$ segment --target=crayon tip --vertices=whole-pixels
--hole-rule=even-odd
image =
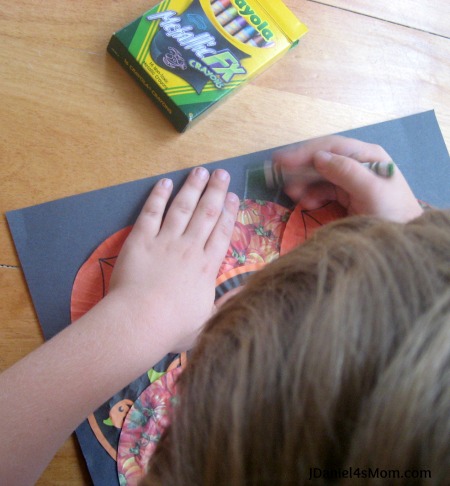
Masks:
[[[387,177],[392,177],[394,173],[395,169],[395,165],[393,161],[390,161],[387,168]]]

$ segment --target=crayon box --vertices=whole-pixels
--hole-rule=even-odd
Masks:
[[[308,30],[280,0],[164,0],[112,35],[107,50],[141,86],[147,94],[171,121],[178,131],[182,132],[209,109],[250,79],[268,67],[299,42],[300,37]]]

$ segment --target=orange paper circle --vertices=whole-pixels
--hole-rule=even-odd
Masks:
[[[317,229],[326,224],[346,216],[348,212],[339,203],[333,201],[315,209],[309,210],[305,209],[301,204],[298,203],[291,215],[284,231],[281,243],[280,256],[287,253],[310,237]]]
[[[133,227],[129,226],[115,233],[102,242],[81,267],[75,279],[73,286],[71,300],[71,318],[72,322],[78,319],[88,311],[106,295],[109,287],[109,282],[114,265],[118,255],[124,243],[132,228]]]

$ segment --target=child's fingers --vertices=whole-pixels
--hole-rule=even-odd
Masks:
[[[214,265],[214,260],[218,260],[219,266],[221,261],[224,257],[228,249],[233,231],[239,207],[239,199],[237,195],[233,193],[228,193],[226,196],[222,211],[213,229],[205,246],[205,251],[209,259],[211,259]]]
[[[185,235],[204,245],[208,239],[222,212],[230,180],[229,174],[225,170],[217,169],[211,176],[206,189],[197,206],[190,222],[185,232]]]
[[[197,167],[191,171],[186,181],[174,199],[168,211],[161,229],[161,234],[168,232],[171,236],[182,235],[185,231],[197,207],[200,198],[209,180],[209,173],[204,167]]]
[[[380,178],[363,166],[355,159],[341,155],[333,154],[329,152],[319,151],[314,155],[314,164],[317,171],[328,181],[347,192],[353,198],[366,198],[371,194],[377,191],[377,188],[380,182]]]
[[[389,154],[379,145],[360,142],[362,144],[358,147],[351,147],[356,149],[351,154],[345,153],[339,155],[345,155],[360,162],[368,162],[387,161],[391,161]]]
[[[285,168],[295,168],[311,164],[315,153],[321,150],[328,151],[337,154],[349,156],[354,152],[363,151],[368,144],[358,140],[336,135],[331,135],[310,140],[310,141],[298,144],[292,146],[275,152],[272,156],[273,161],[281,165]]]
[[[158,181],[148,197],[134,226],[134,231],[142,231],[149,236],[156,236],[160,229],[164,212],[173,189],[173,182],[169,179],[165,178]]]
[[[316,209],[331,201],[337,200],[338,196],[335,185],[325,182],[320,182],[305,188],[300,198],[298,199],[301,204],[303,208],[310,210]]]

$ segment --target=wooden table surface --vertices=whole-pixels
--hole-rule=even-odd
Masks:
[[[310,29],[298,47],[207,116],[188,132],[179,135],[124,71],[106,52],[106,46],[112,33],[147,10],[158,1],[80,0],[76,2],[49,0],[0,0],[0,295],[0,372],[39,345],[43,340],[5,218],[6,211],[124,182],[373,123],[434,109],[446,142],[450,146],[450,2],[438,0],[321,0],[288,0],[284,1]],[[90,484],[90,479],[74,437],[66,442],[37,484],[48,485],[71,485]]]

